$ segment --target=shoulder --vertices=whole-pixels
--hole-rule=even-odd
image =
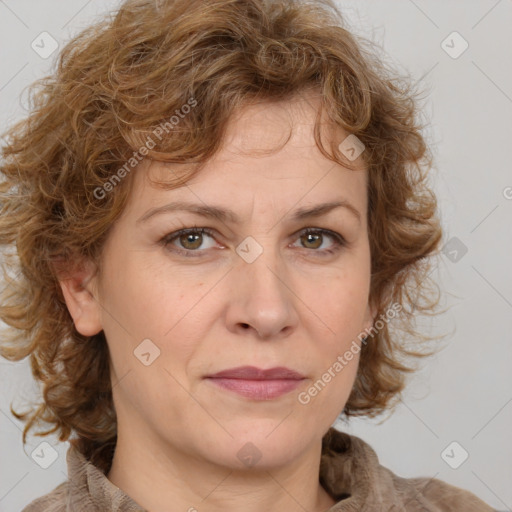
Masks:
[[[143,508],[138,505],[133,499],[109,481],[102,469],[96,466],[86,458],[74,445],[70,445],[66,455],[68,474],[68,479],[47,494],[38,498],[25,507],[21,512],[144,512]]]
[[[401,477],[382,465],[378,464],[375,469],[378,476],[377,481],[381,483],[385,482],[393,489],[388,493],[397,497],[397,502],[403,503],[404,510],[410,511],[448,512],[495,512],[495,510],[471,492],[435,478],[423,477],[409,478]],[[382,495],[387,493],[382,487]],[[391,507],[390,512],[396,510]]]
[[[62,483],[49,493],[34,500],[25,507],[21,512],[65,512],[66,510],[68,481]]]
[[[422,477],[416,478],[407,478],[401,477],[379,463],[377,455],[370,445],[357,436],[347,434],[331,428],[323,440],[320,480],[328,492],[339,501],[333,511],[368,511],[381,510],[384,504],[386,512],[496,512],[492,508],[472,493],[435,478]]]
[[[410,498],[418,504],[426,507],[428,506],[427,510],[434,510],[442,512],[495,512],[495,510],[471,492],[443,481],[436,478],[402,478],[394,474],[395,486],[400,487],[404,485],[408,486]]]

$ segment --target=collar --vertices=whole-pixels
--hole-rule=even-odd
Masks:
[[[389,470],[381,466],[374,450],[364,441],[356,436],[341,432],[331,427],[322,440],[322,453],[320,467],[320,482],[325,489],[337,502],[328,512],[348,512],[381,510],[383,504],[400,506],[404,503],[395,490],[394,474]]]
[[[66,512],[72,512],[80,510],[93,510],[117,512],[147,512],[121,489],[114,485],[101,470],[85,458],[74,446],[70,445],[66,456],[68,472],[68,490],[66,508]]]

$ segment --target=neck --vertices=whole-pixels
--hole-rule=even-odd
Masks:
[[[306,448],[300,458],[287,466],[262,469],[251,468],[243,470],[220,466],[179,449],[175,446],[166,446],[162,451],[162,443],[157,443],[150,436],[146,436],[144,446],[140,442],[141,436],[133,440],[119,429],[117,444],[108,479],[148,511],[167,510],[171,502],[174,510],[209,512],[227,512],[243,510],[247,512],[274,511],[302,512],[306,510],[314,512],[325,512],[334,505],[335,501],[319,483],[319,471],[321,451],[321,442]]]

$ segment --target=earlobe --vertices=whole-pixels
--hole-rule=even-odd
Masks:
[[[59,281],[68,310],[74,322],[76,328],[79,333],[85,336],[91,336],[97,334],[102,330],[99,300],[96,291],[96,281],[94,265],[88,262],[81,265],[75,270],[67,274],[65,278],[59,279]]]

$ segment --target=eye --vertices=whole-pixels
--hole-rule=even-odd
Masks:
[[[336,252],[346,245],[346,240],[338,233],[329,230],[317,228],[308,228],[299,233],[299,241],[304,248],[313,250],[321,254],[332,254]],[[326,238],[332,240],[329,248],[320,249],[324,243]]]
[[[188,257],[200,257],[208,249],[215,247],[216,242],[214,238],[214,232],[208,228],[200,227],[195,227],[191,228],[185,228],[167,235],[161,239],[161,243],[168,249]],[[325,255],[334,254],[343,247],[347,245],[346,240],[338,233],[329,230],[317,228],[308,228],[298,233],[298,240],[303,248],[311,250],[320,255]],[[332,242],[325,248],[321,248],[325,245],[326,239]],[[204,245],[206,239],[212,239],[209,244]],[[293,247],[298,247],[294,243]]]
[[[196,256],[194,252],[199,253],[214,246],[215,242],[204,247],[202,247],[205,238],[211,238],[213,241],[213,232],[207,228],[199,228],[195,227],[193,228],[188,228],[166,235],[161,241],[164,246],[167,247],[171,245],[175,245],[175,251],[186,256]]]

